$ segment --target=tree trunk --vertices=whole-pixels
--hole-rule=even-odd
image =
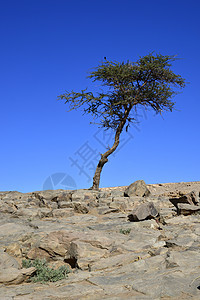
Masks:
[[[101,157],[98,163],[93,179],[93,185],[91,189],[94,190],[99,190],[100,178],[103,166],[108,162],[108,156],[114,152],[117,148],[119,144],[119,138],[125,124],[131,108],[129,108],[125,113],[125,115],[123,119],[117,128],[115,135],[115,140],[113,146],[107,151],[103,154],[101,154]]]

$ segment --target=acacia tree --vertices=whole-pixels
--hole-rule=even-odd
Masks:
[[[177,88],[183,88],[185,85],[185,80],[179,75],[174,73],[171,69],[172,64],[177,58],[173,56],[150,53],[149,55],[140,58],[135,62],[114,62],[106,60],[97,67],[94,71],[90,72],[88,77],[94,81],[99,81],[102,87],[100,91],[96,94],[85,89],[80,92],[66,92],[57,98],[65,100],[65,104],[69,104],[69,111],[83,107],[83,113],[92,114],[94,118],[99,120],[99,125],[105,129],[112,129],[115,133],[114,143],[106,152],[102,154],[97,166],[93,179],[92,189],[99,189],[100,176],[103,166],[108,162],[108,158],[117,148],[120,142],[120,135],[124,129],[128,131],[129,126],[136,121],[137,115],[137,110],[141,107],[152,110],[160,114],[164,111],[173,111],[175,103],[171,100],[177,93]]]

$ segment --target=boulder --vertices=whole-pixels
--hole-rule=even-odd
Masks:
[[[142,180],[139,180],[135,182],[128,186],[125,191],[124,194],[125,197],[135,196],[146,197],[150,195],[150,192],[148,188],[147,187],[146,183]]]
[[[193,191],[189,193],[178,198],[170,198],[169,200],[177,209],[177,205],[180,203],[194,205],[198,205],[199,203],[199,201],[195,192]]]
[[[65,258],[65,262],[69,263],[70,264],[74,261],[76,266],[81,269],[84,270],[90,270],[91,266],[91,265],[107,255],[108,251],[107,249],[99,247],[98,243],[96,244],[88,241],[89,242],[81,241],[77,241],[71,242],[69,250],[66,255]]]
[[[142,220],[155,218],[159,216],[159,214],[154,206],[155,205],[151,202],[148,203],[144,203],[137,206],[128,217],[129,221],[142,221]]]

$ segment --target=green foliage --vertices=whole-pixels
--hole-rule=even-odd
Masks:
[[[185,80],[179,75],[174,73],[171,69],[172,64],[177,58],[173,56],[150,53],[150,54],[140,58],[135,62],[119,62],[105,61],[98,66],[88,77],[94,81],[99,81],[101,85],[100,92],[94,93],[85,89],[80,92],[68,91],[57,98],[64,101],[69,107],[69,111],[82,107],[84,113],[91,114],[94,119],[98,119],[98,125],[106,130],[111,129],[115,130],[115,136],[113,146],[108,148],[106,152],[102,154],[97,166],[93,179],[93,184],[92,189],[96,190],[99,189],[100,176],[104,165],[108,162],[108,158],[117,148],[120,142],[120,136],[124,129],[127,131],[132,123],[138,123],[138,109],[143,108],[146,110],[150,109],[157,113],[161,114],[165,111],[173,111],[175,103],[171,100],[173,96],[177,94],[177,88],[183,88],[185,85]]]
[[[177,94],[177,88],[183,88],[185,85],[185,81],[181,76],[174,73],[171,69],[172,64],[177,58],[173,56],[150,53],[149,55],[140,58],[135,62],[111,62],[107,60],[99,65],[88,77],[94,81],[99,81],[102,86],[101,91],[95,95],[86,89],[79,92],[70,91],[58,96],[58,99],[63,100],[69,105],[70,110],[76,109],[82,106],[84,113],[92,114],[94,118],[100,121],[98,124],[106,129],[117,129],[122,122],[126,122],[126,131],[132,122],[136,122],[137,116],[137,110],[141,105],[146,109],[152,109],[157,113],[161,113],[165,110],[172,111],[175,103],[171,100],[173,96]],[[105,90],[102,89],[105,85]]]
[[[22,262],[22,267],[25,268],[29,268],[33,266],[32,263],[33,262],[29,259],[23,259]]]
[[[127,235],[131,232],[131,228],[126,228],[128,229],[120,229],[120,233],[126,235]]]
[[[39,282],[43,283],[48,282],[48,281],[53,282],[63,279],[67,278],[67,274],[70,272],[68,268],[65,266],[64,265],[60,267],[57,269],[49,268],[45,259],[39,260],[41,259],[37,259],[33,261],[29,260],[25,259],[27,260],[22,260],[22,267],[24,268],[35,267],[36,269],[36,271],[30,279],[33,282]]]

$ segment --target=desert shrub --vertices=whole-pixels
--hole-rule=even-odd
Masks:
[[[67,274],[70,272],[68,268],[65,266],[64,265],[56,269],[48,267],[47,263],[45,259],[37,259],[33,261],[25,259],[26,260],[22,260],[22,267],[25,268],[34,267],[36,268],[36,272],[30,277],[30,281],[35,282],[42,282],[42,283],[50,281],[51,282],[55,282],[59,280],[67,278]]]
[[[120,233],[126,235],[127,235],[131,232],[131,228],[126,228],[128,229],[120,229]]]

